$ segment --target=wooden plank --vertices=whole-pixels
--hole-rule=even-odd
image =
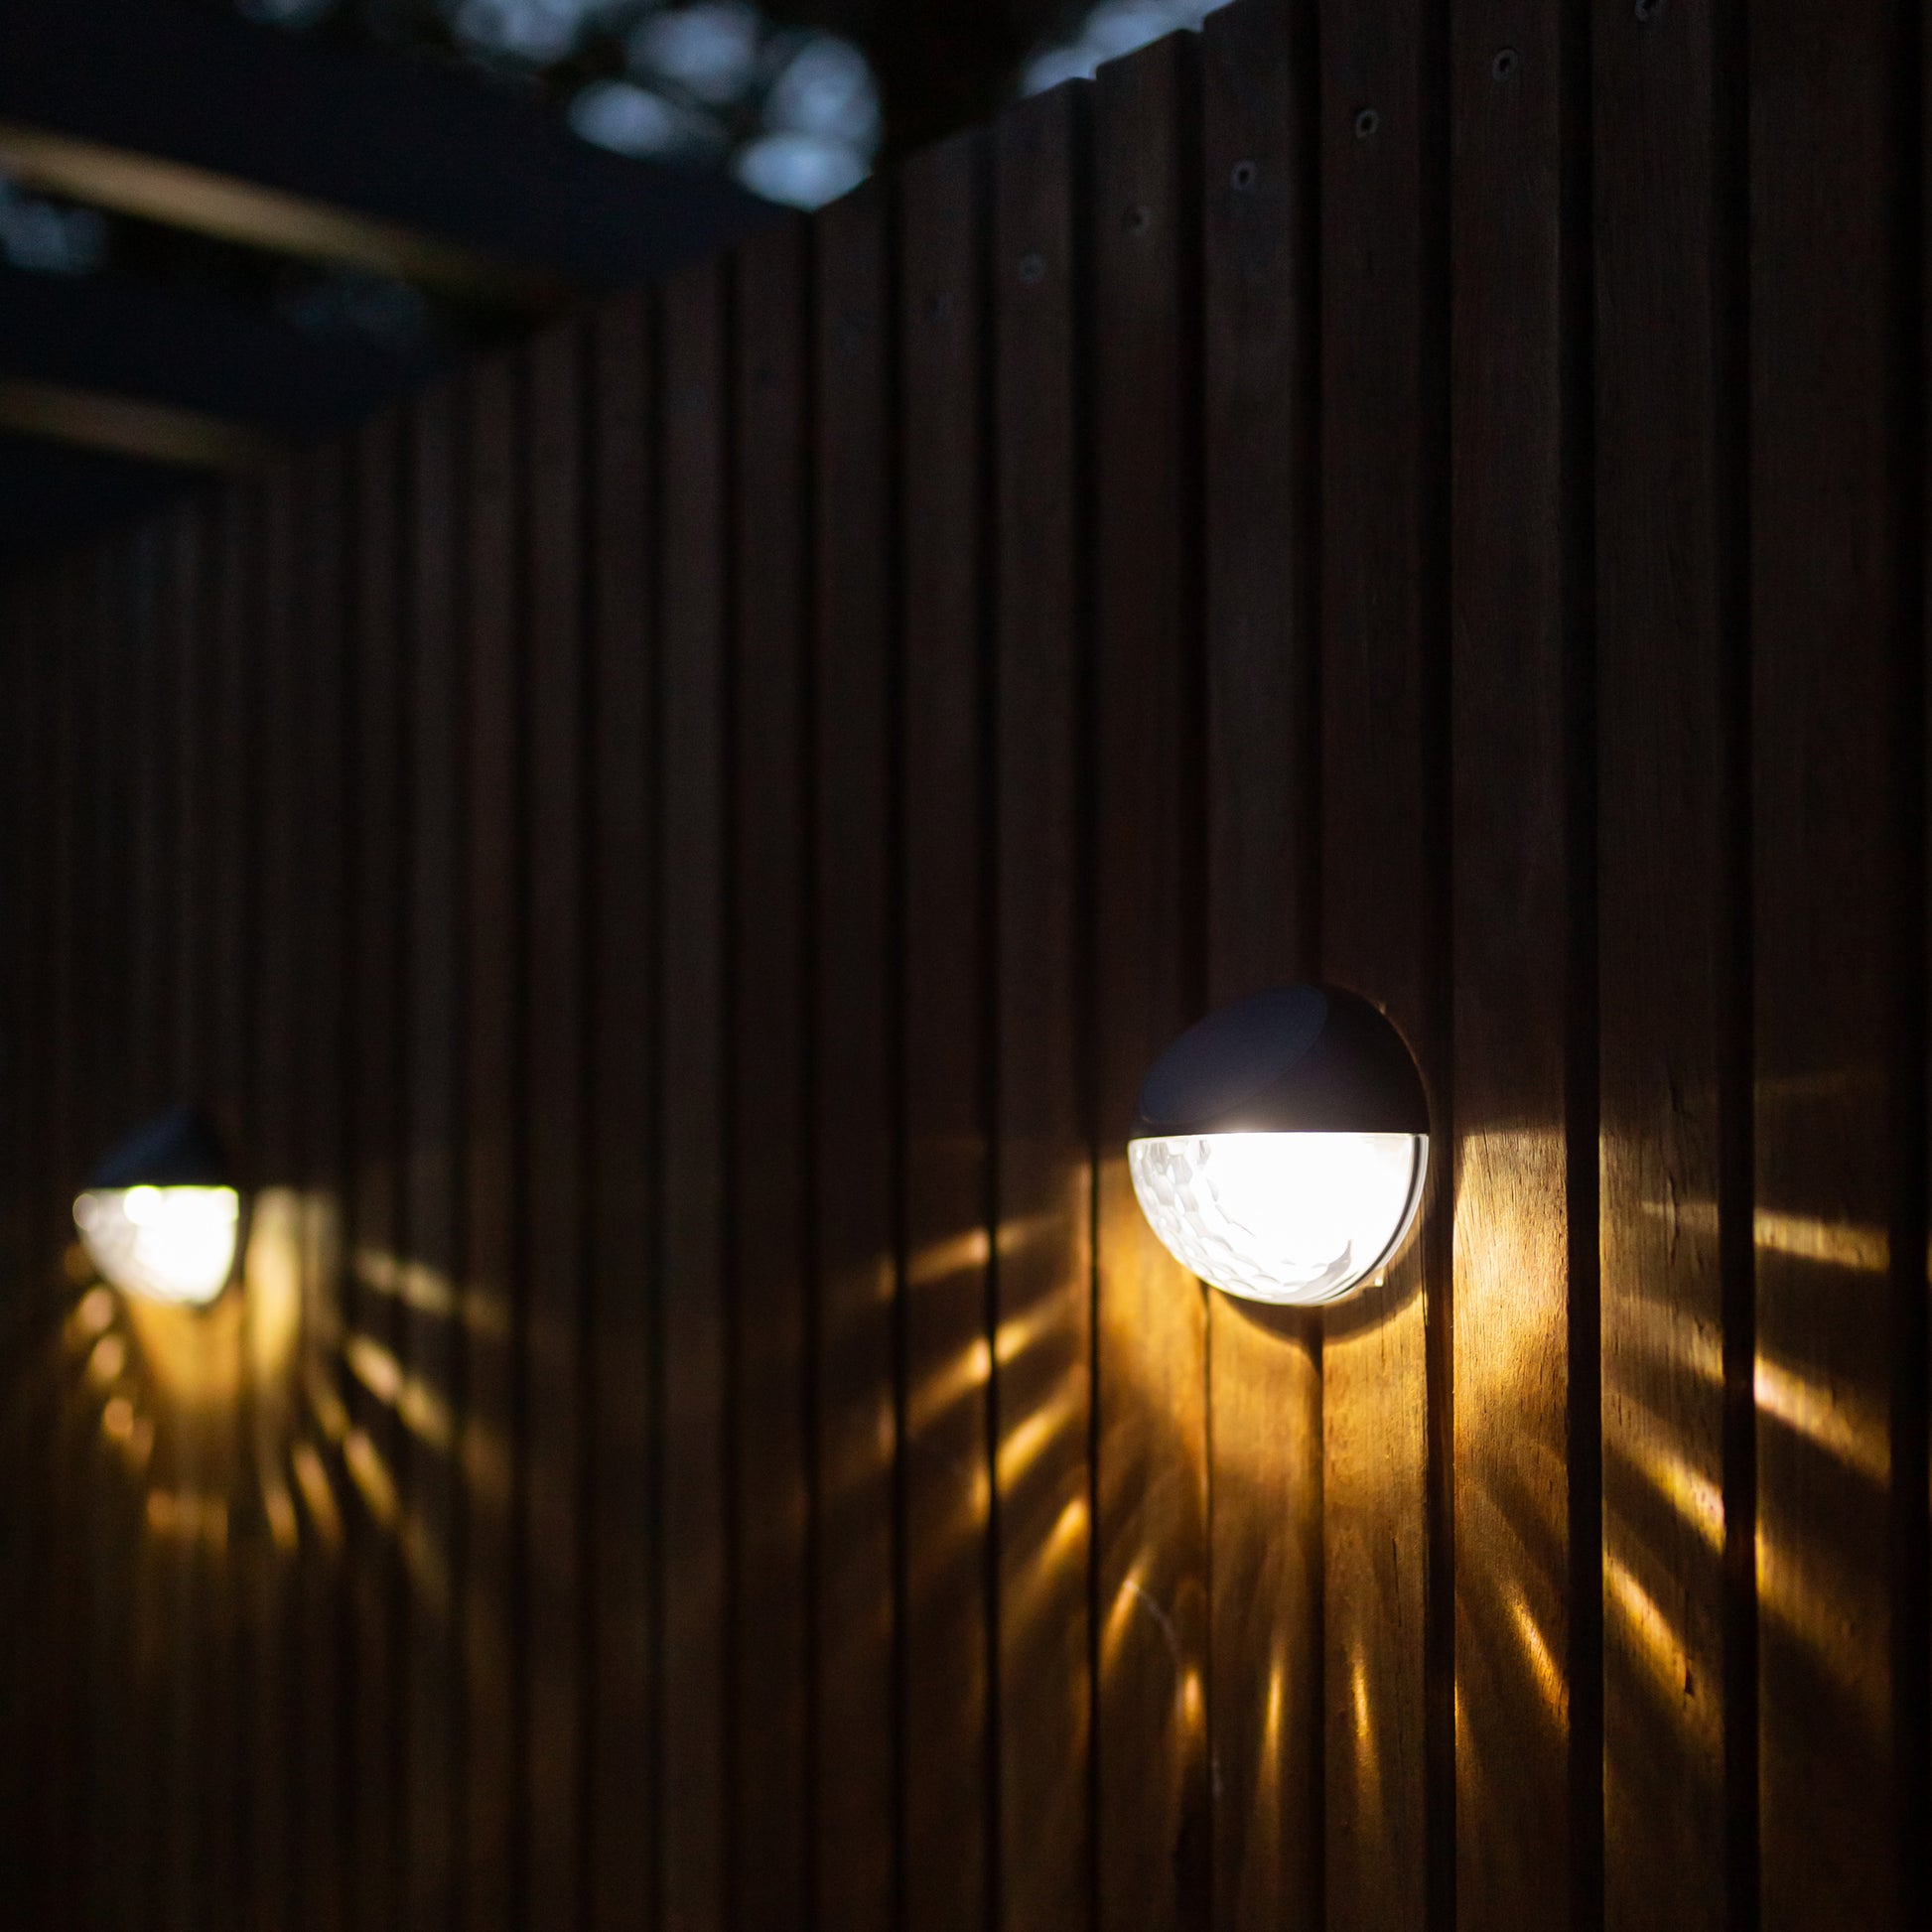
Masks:
[[[446,385],[421,398],[408,417],[407,529],[410,620],[403,674],[410,717],[411,813],[407,833],[408,1044],[404,1180],[407,1263],[417,1290],[401,1297],[398,1409],[404,1423],[401,1480],[408,1507],[401,1533],[408,1587],[405,1629],[404,1799],[408,1854],[403,1865],[402,1922],[416,1932],[447,1927],[457,1879],[459,1675],[454,1623],[453,1567],[457,1526],[456,1410],[459,1332],[452,1287],[461,1275],[459,1173],[461,1156],[463,759],[465,668],[460,545],[459,391]]]
[[[816,1294],[813,1376],[816,1423],[813,1785],[817,1923],[866,1932],[895,1921],[903,1889],[897,1838],[899,1576],[896,1513],[897,1297],[896,1048],[897,998],[894,937],[895,693],[892,663],[895,442],[889,403],[895,350],[883,192],[868,187],[826,211],[816,221],[814,805],[815,814],[813,1177]]]
[[[1214,1008],[1273,984],[1317,977],[1319,961],[1318,546],[1316,462],[1319,404],[1313,9],[1230,9],[1211,20],[1203,44],[1204,511],[1207,683],[1207,1005]],[[1210,1733],[1213,1763],[1213,1921],[1218,1927],[1319,1926],[1323,1914],[1322,1317],[1207,1297],[1211,1440]]]
[[[1894,65],[1906,59],[1899,14],[1870,5],[1839,10],[1827,23],[1781,1],[1752,11],[1750,34],[1751,587],[1753,657],[1756,1340],[1762,1923],[1769,1928],[1906,1923],[1902,1833],[1923,1828],[1899,1817],[1889,1564],[1893,1312],[1887,1269],[1896,1130],[1888,1090],[1894,1067],[1889,970],[1892,738],[1900,546],[1920,543],[1889,466],[1888,422],[1912,396],[1895,364],[1893,308],[1909,285],[1897,214],[1907,191]]]
[[[1124,1145],[1146,1067],[1201,1010],[1205,852],[1201,732],[1205,676],[1200,658],[1196,267],[1198,86],[1192,38],[1176,37],[1102,70],[1097,89],[1095,136],[1095,288],[1097,605],[1095,824],[1097,844],[1098,1289],[1098,1925],[1205,1925],[1212,1901],[1207,1711],[1208,1598],[1205,1291],[1178,1269],[1152,1233],[1133,1195]]]
[[[1535,1922],[1563,1932],[1573,1909],[1570,1813],[1571,1658],[1568,1315],[1574,1263],[1567,1241],[1567,936],[1560,307],[1560,22],[1484,3],[1457,14],[1451,32],[1451,382],[1455,497],[1451,506],[1453,803],[1454,1138],[1453,1428],[1457,1721],[1457,1923],[1465,1932]]]
[[[662,1442],[660,1518],[663,1538],[659,1669],[662,1734],[656,1784],[661,1836],[659,1912],[666,1932],[706,1932],[724,1922],[725,1472],[723,1188],[725,1098],[724,981],[726,436],[724,293],[718,268],[708,265],[676,277],[664,290],[661,389],[666,475],[679,481],[661,504],[664,566],[660,705],[662,758],[658,846],[663,974],[655,1098],[663,1205],[656,1248],[661,1304],[661,1368]]]
[[[989,553],[985,360],[987,141],[963,136],[908,162],[899,185],[902,468],[899,521],[905,546],[901,661],[903,1058],[903,1394],[902,1423],[905,1915],[934,1932],[979,1932],[987,1923],[993,1873],[991,1673],[995,1658],[989,1562],[991,1377],[990,1104],[991,878],[987,840]]]
[[[527,1147],[530,1217],[527,1231],[528,1303],[523,1337],[524,1600],[529,1643],[526,1922],[538,1931],[581,1923],[582,1697],[580,1515],[582,1302],[586,1258],[581,1174],[585,1105],[584,797],[585,621],[580,530],[582,507],[583,332],[574,326],[544,337],[531,352],[525,400],[530,469],[529,717],[531,761],[526,936],[530,1023]]]
[[[728,1341],[732,1549],[729,1912],[734,1922],[779,1928],[808,1922],[811,1886],[809,1839],[814,1809],[807,1743],[812,1577],[807,1564],[813,1449],[808,1429],[807,1017],[806,925],[809,835],[806,699],[808,651],[806,488],[807,352],[804,223],[786,222],[742,247],[735,258],[735,441],[729,1000],[730,1139],[726,1187],[726,1246],[731,1284]]]
[[[204,1098],[207,1078],[203,1026],[207,977],[198,946],[207,939],[208,783],[207,747],[209,693],[207,622],[207,522],[200,505],[177,515],[172,528],[165,650],[174,658],[168,755],[175,763],[171,904],[169,922],[171,1006],[164,1025],[169,1101]],[[160,1643],[161,1667],[167,1687],[168,1782],[174,1798],[167,1820],[168,1867],[163,1883],[163,1924],[172,1932],[191,1932],[207,1909],[205,1821],[207,1768],[202,1692],[207,1640],[204,1583],[195,1535],[178,1534],[166,1539],[168,1621]],[[159,1471],[163,1493],[176,1503],[176,1523],[199,1522],[198,1510],[181,1510],[181,1497],[199,1498],[207,1467],[206,1428],[190,1408],[175,1403]]]
[[[347,1747],[348,1624],[341,1527],[347,1504],[339,1445],[318,1405],[319,1389],[340,1405],[335,1385],[342,1318],[341,1236],[348,1186],[347,1046],[350,1009],[344,962],[350,940],[347,855],[349,676],[342,641],[348,603],[348,451],[339,443],[317,452],[303,467],[299,502],[297,645],[305,661],[300,741],[292,771],[304,833],[303,859],[299,1127],[306,1196],[300,1385],[293,1393],[291,1468],[301,1500],[302,1544],[295,1588],[300,1601],[297,1805],[291,1854],[295,1923],[305,1932],[341,1932],[349,1921],[342,1853],[349,1817],[353,1759]]]
[[[233,495],[220,522],[220,582],[216,599],[216,763],[219,785],[213,926],[224,938],[214,990],[228,1132],[248,1152],[258,1192],[242,1265],[247,1307],[229,1496],[236,1522],[230,1537],[241,1714],[231,1813],[244,1840],[235,1916],[247,1925],[280,1932],[290,1910],[290,1816],[296,1793],[289,1734],[295,1689],[287,1643],[294,1604],[288,1595],[295,1510],[285,1473],[288,1384],[267,1354],[277,1318],[271,1300],[281,1275],[265,1247],[281,1193],[302,1181],[298,1104],[302,1058],[305,883],[300,769],[307,652],[296,590],[296,477],[280,463],[244,500]]]
[[[627,1932],[649,1925],[654,1888],[656,1643],[654,1495],[657,1448],[655,1275],[647,1237],[660,1209],[651,1119],[657,955],[654,830],[656,595],[664,568],[653,543],[658,491],[654,305],[634,296],[610,305],[595,323],[590,523],[593,556],[592,718],[591,1030],[592,1209],[590,1413],[591,1653],[588,1923],[599,1932]]]
[[[1729,462],[1724,215],[1723,45],[1712,17],[1684,8],[1644,17],[1599,14],[1594,31],[1598,660],[1604,1600],[1604,1925],[1636,1929],[1726,1923],[1726,1715],[1725,1379],[1728,1222],[1750,1208],[1728,1191],[1740,1094],[1725,1054],[1748,996],[1734,954],[1735,821],[1749,791],[1734,696],[1732,494],[1746,486]]]
[[[1321,299],[1323,312],[1321,648],[1323,975],[1382,1004],[1420,1056],[1438,1107],[1424,1232],[1382,1286],[1328,1317],[1323,1347],[1328,1920],[1331,1927],[1423,1927],[1445,1904],[1431,1884],[1443,1819],[1454,1802],[1443,1771],[1451,1741],[1430,1735],[1449,1700],[1432,1696],[1430,1637],[1448,1621],[1449,1577],[1430,1573],[1432,1515],[1446,1505],[1447,1472],[1432,1465],[1432,1440],[1449,1392],[1431,1373],[1431,1334],[1448,1321],[1447,1279],[1430,1232],[1449,1214],[1444,997],[1448,976],[1444,685],[1441,442],[1448,426],[1439,343],[1445,325],[1431,263],[1442,236],[1429,178],[1442,161],[1431,140],[1435,88],[1422,9],[1402,0],[1324,18],[1320,79]]]
[[[461,1914],[468,1932],[502,1932],[514,1923],[517,1707],[514,1687],[516,1338],[521,1292],[517,1247],[522,958],[518,864],[525,785],[523,639],[515,609],[521,586],[515,546],[523,497],[512,364],[500,358],[481,366],[468,380],[463,408],[467,434],[468,730],[465,748],[467,975],[464,1026],[463,1410],[461,1424],[464,1689],[460,1727],[466,1759]]]
[[[344,961],[351,990],[350,1178],[344,1394],[350,1425],[345,1446],[354,1601],[352,1717],[348,1744],[353,1769],[348,1893],[355,1920],[383,1932],[395,1924],[401,1858],[401,1605],[397,1502],[402,1431],[368,1377],[366,1363],[395,1355],[401,1327],[394,1299],[378,1286],[404,1253],[404,1204],[400,1158],[405,1086],[406,951],[402,936],[408,802],[402,652],[403,617],[401,419],[392,413],[356,433],[352,461],[351,692],[354,758],[350,942]]]
[[[1077,329],[1084,293],[1086,88],[1063,88],[1021,105],[1001,121],[994,138],[993,279],[995,490],[993,857],[996,1309],[994,1384],[997,1653],[996,1898],[1012,1932],[1078,1932],[1092,1923],[1091,1525],[1092,1171],[1088,1122],[1086,696],[1090,642],[1087,519],[1079,495],[1086,400]]]

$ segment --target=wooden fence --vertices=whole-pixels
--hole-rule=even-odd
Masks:
[[[1917,14],[1885,5],[1243,0],[1208,23],[510,356],[339,443],[17,583],[6,594],[8,1359],[0,1797],[13,1922],[49,1927],[915,1932],[1924,1926],[1932,1916],[1932,1634],[1928,1634],[1924,58]],[[1145,1064],[1202,1010],[1269,981],[1318,973],[1385,1002],[1427,1068],[1438,1150],[1423,1235],[1385,1290],[1328,1316],[1271,1318],[1183,1279],[1137,1215],[1122,1139]],[[246,1294],[175,1322],[96,1291],[71,1250],[67,1203],[104,1146],[176,1097],[211,1108],[256,1191]]]

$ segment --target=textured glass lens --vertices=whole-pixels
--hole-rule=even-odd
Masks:
[[[1420,1203],[1427,1159],[1427,1138],[1400,1134],[1234,1134],[1144,1139],[1129,1144],[1130,1167],[1139,1201],[1157,1235],[1183,1266],[1210,1284],[1240,1297],[1282,1304],[1318,1304],[1338,1300],[1386,1265],[1400,1245]]]
[[[203,1305],[216,1300],[230,1277],[237,1243],[239,1201],[233,1188],[197,1186],[141,1187],[96,1191],[79,1196],[73,1214],[87,1252],[104,1279],[126,1293],[175,1304]]]

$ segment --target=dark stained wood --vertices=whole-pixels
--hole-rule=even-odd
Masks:
[[[1888,1570],[1892,1327],[1887,1263],[1893,1130],[1887,1087],[1895,1066],[1888,1027],[1890,736],[1898,545],[1920,543],[1923,530],[1903,527],[1887,462],[1887,418],[1909,404],[1893,363],[1891,306],[1905,290],[1894,199],[1904,194],[1894,90],[1893,11],[1855,5],[1823,21],[1785,3],[1751,11],[1751,588],[1753,660],[1756,1337],[1762,1923],[1769,1929],[1902,1922],[1900,1817],[1882,1801],[1896,1771]]]
[[[460,1918],[468,1932],[503,1932],[515,1923],[513,1834],[518,1827],[515,1583],[516,1350],[521,1289],[518,1265],[517,1179],[522,1152],[519,1026],[522,983],[518,857],[525,798],[524,644],[515,613],[520,581],[514,544],[523,509],[514,371],[506,359],[477,369],[465,385],[463,413],[467,429],[464,553],[468,576],[465,900],[468,937],[465,982],[462,1355],[464,1399],[461,1422],[464,1805],[458,1836],[464,1851]]]
[[[1318,329],[1315,178],[1308,165],[1314,104],[1312,8],[1226,11],[1209,24],[1203,62],[1204,503],[1207,681],[1207,1005],[1217,1006],[1272,985],[1315,976],[1318,956],[1317,531]],[[1208,1721],[1214,1770],[1213,1916],[1217,1927],[1317,1926],[1322,1922],[1322,1318],[1261,1311],[1209,1295],[1211,1675]]]
[[[1731,714],[1727,498],[1742,483],[1727,467],[1725,367],[1721,359],[1723,140],[1713,20],[1684,8],[1647,20],[1601,12],[1595,21],[1596,187],[1601,1156],[1606,1926],[1624,1929],[1726,1924],[1723,1217],[1749,1213],[1748,1202],[1725,1198],[1725,1144],[1734,1131],[1724,1051],[1731,1010],[1749,994],[1733,977],[1729,819],[1745,779]]]
[[[393,1282],[399,1339],[395,1407],[403,1424],[401,1479],[407,1502],[400,1543],[407,1578],[403,1797],[407,1846],[400,1910],[403,1925],[419,1932],[447,1926],[459,1863],[456,1728],[460,1688],[455,1589],[458,1483],[460,1200],[463,923],[463,759],[467,668],[461,629],[469,615],[464,600],[460,390],[445,386],[422,398],[408,417],[407,524],[409,621],[404,662],[412,782],[404,929],[409,952],[406,1118],[403,1152],[406,1251]]]
[[[1536,1923],[1563,1932],[1571,1914],[1569,1528],[1566,995],[1567,924],[1559,240],[1561,76],[1558,20],[1484,4],[1456,14],[1450,48],[1455,162],[1451,184],[1452,621],[1454,1106],[1454,1438],[1457,1926],[1466,1932]]]
[[[525,400],[530,471],[527,712],[531,745],[525,933],[530,1017],[527,1106],[529,1218],[523,1241],[529,1293],[521,1348],[523,1588],[528,1644],[528,1757],[523,1771],[530,1838],[522,1912],[533,1932],[581,1924],[583,1711],[580,1503],[583,1468],[582,1367],[586,1262],[583,1173],[587,1051],[584,911],[586,674],[584,568],[579,539],[583,507],[584,330],[577,324],[543,338],[528,357]]]
[[[1068,87],[1026,103],[1004,119],[994,137],[992,299],[996,523],[993,741],[995,1231],[994,1476],[997,1555],[997,1897],[1012,1932],[1078,1932],[1092,1923],[1092,1246],[1087,898],[1088,519],[1079,489],[1086,412],[1077,320],[1083,312],[1087,89]]]
[[[663,291],[660,386],[666,477],[679,480],[660,505],[664,567],[659,694],[662,754],[657,857],[663,941],[655,1115],[662,1154],[662,1215],[654,1249],[661,1287],[661,1521],[663,1541],[659,1657],[662,1733],[657,1778],[661,1843],[659,1919],[666,1932],[708,1932],[724,1922],[726,1604],[723,1202],[725,1143],[725,623],[727,410],[724,289],[719,269],[707,266],[675,278]]]
[[[1124,1143],[1146,1067],[1202,1009],[1203,808],[1197,388],[1198,79],[1192,39],[1179,36],[1103,70],[1097,85],[1094,136],[1096,469],[1095,833],[1098,1205],[1097,1395],[1098,1926],[1206,1925],[1211,1905],[1205,1290],[1180,1270],[1153,1235],[1133,1195]]]
[[[402,438],[400,417],[389,414],[358,433],[352,463],[350,527],[355,551],[350,612],[354,834],[345,967],[351,986],[350,1180],[343,1392],[350,1423],[345,1442],[354,1617],[351,1665],[349,1899],[352,1918],[373,1932],[394,1926],[399,1896],[402,1807],[399,1783],[403,1677],[400,1653],[404,1583],[399,1544],[400,1421],[378,1393],[383,1377],[369,1365],[395,1356],[402,1327],[394,1298],[380,1286],[403,1260],[404,1207],[400,1158],[406,1075],[407,948],[403,934],[410,784],[403,678]]]
[[[302,1031],[304,1027],[304,822],[298,770],[310,666],[297,602],[275,590],[296,580],[298,479],[286,463],[267,476],[254,518],[223,515],[216,617],[218,751],[220,861],[216,875],[216,929],[235,935],[216,986],[216,1029],[225,1046],[237,1112],[234,1125],[261,1164],[261,1181],[242,1267],[248,1305],[243,1333],[243,1403],[232,1489],[235,1529],[231,1542],[240,1623],[246,1750],[237,1750],[237,1803],[247,1815],[239,1919],[272,1932],[291,1922],[290,1829],[296,1785],[289,1730],[301,1681],[293,1668],[294,1602],[287,1587],[301,1535],[288,1476],[289,1376],[270,1351],[284,1315],[280,1299],[300,1261],[283,1247],[302,1173]]]
[[[891,404],[895,346],[885,194],[871,185],[819,216],[815,232],[814,706],[813,1105],[815,1503],[813,1794],[816,1923],[869,1932],[897,1923],[903,1878],[897,1816],[900,1743],[898,1564],[895,1463],[898,1451],[897,1319],[897,972],[894,894],[897,697],[893,660],[896,459]]]
[[[656,462],[657,398],[652,388],[655,305],[636,296],[615,303],[597,319],[593,345],[589,524],[592,544],[590,962],[592,1187],[588,1387],[590,1657],[587,1922],[597,1932],[626,1932],[649,1925],[654,1880],[655,1607],[657,1437],[655,1296],[659,1287],[649,1240],[660,1205],[650,1111],[658,934],[652,785],[656,773],[653,599],[663,568],[653,541],[660,471]]]
[[[301,1600],[292,1867],[295,1924],[303,1932],[341,1932],[349,1921],[342,1853],[349,1797],[347,1627],[343,1529],[346,1482],[331,1422],[341,1404],[336,1382],[342,1311],[342,1236],[347,1189],[346,1035],[350,1011],[343,963],[350,939],[346,858],[348,675],[340,641],[348,600],[347,450],[339,444],[319,452],[304,465],[297,504],[301,536],[293,585],[300,617],[294,632],[306,660],[299,742],[290,768],[305,836],[302,848],[298,1127],[305,1191],[302,1327],[291,1408],[290,1474],[300,1501],[301,1556],[293,1587]]]
[[[1432,355],[1445,319],[1430,307],[1430,95],[1444,84],[1428,64],[1421,7],[1388,0],[1372,7],[1324,10],[1320,82],[1322,391],[1321,488],[1322,969],[1324,978],[1359,991],[1389,1012],[1430,1074],[1436,1110],[1427,1217],[1448,1212],[1451,1158],[1436,1022],[1448,964],[1436,914],[1444,897],[1442,761],[1429,751],[1439,732],[1441,478],[1431,464],[1444,402]],[[1429,1278],[1430,1245],[1419,1237],[1382,1284],[1327,1317],[1321,1361],[1324,1438],[1327,1916],[1330,1928],[1422,1928],[1429,1920],[1429,1809],[1452,1800],[1429,1784],[1428,1627],[1449,1579],[1429,1576],[1431,1446],[1430,1326],[1446,1317],[1445,1281]]]
[[[903,1282],[902,1426],[905,1911],[907,1922],[939,1932],[979,1932],[990,1921],[993,1603],[989,1596],[992,1382],[988,1007],[991,933],[987,843],[989,544],[985,367],[988,143],[971,135],[908,162],[899,189],[903,572],[901,764],[903,1023]]]
[[[807,278],[804,223],[788,221],[741,247],[734,264],[735,425],[731,764],[730,1138],[725,1196],[730,1279],[729,1385],[732,1551],[730,1736],[732,1795],[728,1924],[796,1928],[809,1922],[813,1789],[808,1753],[811,1600],[808,1251],[807,942],[810,831],[808,780]]]

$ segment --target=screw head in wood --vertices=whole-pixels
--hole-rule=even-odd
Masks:
[[[1356,115],[1354,121],[1354,131],[1357,138],[1364,140],[1371,138],[1379,131],[1380,121],[1379,112],[1371,107],[1364,107]]]
[[[1499,51],[1492,62],[1492,76],[1499,81],[1506,81],[1514,76],[1518,69],[1520,58],[1516,50],[1512,48],[1506,48]]]
[[[1023,285],[1033,286],[1044,281],[1046,266],[1043,256],[1036,252],[1031,252],[1021,257],[1017,269],[1018,278]]]
[[[1231,187],[1238,192],[1249,192],[1256,186],[1259,176],[1258,165],[1252,161],[1243,161],[1235,165],[1231,175]]]

